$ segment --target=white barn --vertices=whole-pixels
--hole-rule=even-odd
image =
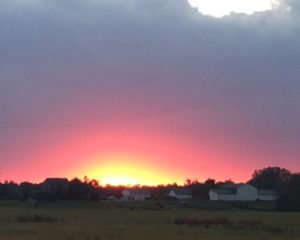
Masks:
[[[225,184],[216,189],[211,189],[209,192],[209,199],[212,201],[254,201],[258,200],[265,201],[273,201],[277,199],[278,197],[274,191],[270,190],[260,190],[260,191],[255,187],[251,185],[247,184]]]
[[[192,199],[192,193],[190,189],[186,188],[173,188],[173,190],[172,188],[168,194],[169,197],[171,197],[175,198],[179,200],[188,200]]]
[[[122,190],[122,199],[127,200],[144,200],[151,197],[151,194],[149,190],[148,189],[140,188],[127,188]]]

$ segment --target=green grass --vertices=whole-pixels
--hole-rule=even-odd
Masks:
[[[206,211],[183,206],[175,203],[164,203],[164,208],[159,210],[153,201],[146,202],[134,202],[123,203],[117,202],[113,203],[103,202],[88,203],[80,202],[59,202],[48,204],[43,204],[36,208],[15,202],[4,202],[0,203],[0,240],[103,240],[107,239],[126,240],[225,240],[300,240],[300,213],[290,213],[242,211]],[[173,222],[177,219],[197,219],[197,221],[208,220],[213,221],[219,218],[224,218],[231,223],[228,225],[213,225],[209,226],[199,225],[192,226],[184,225],[177,225]],[[247,222],[259,223],[253,226]]]

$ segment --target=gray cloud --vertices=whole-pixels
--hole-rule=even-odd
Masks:
[[[33,136],[40,132],[48,131],[49,135],[58,130],[65,135],[78,129],[100,132],[104,129],[129,129],[139,125],[145,128],[150,126],[191,142],[205,138],[208,143],[227,149],[242,148],[248,156],[243,161],[251,165],[251,151],[259,152],[260,160],[267,159],[266,164],[284,163],[293,168],[300,155],[298,148],[300,141],[300,81],[300,55],[299,2],[294,0],[283,1],[278,9],[249,16],[243,15],[233,15],[220,19],[204,16],[192,9],[185,0],[135,0],[119,1],[115,0],[33,1],[2,0],[0,4],[0,118],[1,144],[7,154],[1,160],[4,164],[5,158],[18,159],[14,155],[15,148],[28,148],[28,142],[22,137],[23,131],[31,131]],[[15,135],[15,141],[6,141],[2,138]],[[29,137],[31,143],[40,141],[40,137]],[[282,160],[270,161],[277,155],[283,156]]]

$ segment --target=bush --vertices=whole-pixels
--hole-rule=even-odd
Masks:
[[[27,215],[20,215],[16,217],[16,221],[19,223],[47,223],[62,222],[63,220],[64,219],[59,219],[55,217],[40,215],[42,214],[32,214],[34,215],[29,214]]]
[[[224,218],[205,219],[199,220],[201,219],[191,218],[177,218],[176,220],[175,218],[174,224],[179,225],[196,226],[203,226],[206,228],[208,228],[212,226],[216,226],[220,225],[223,226],[227,225],[231,223],[228,219]]]

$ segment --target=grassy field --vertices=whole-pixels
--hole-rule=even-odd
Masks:
[[[108,203],[104,202],[92,203],[77,202],[73,203],[63,202],[59,203],[45,204],[35,207],[15,202],[0,202],[0,240],[7,240],[95,240],[113,239],[128,240],[218,240],[235,240],[279,240],[300,239],[300,213],[285,213],[241,210],[221,211],[207,211],[189,207],[174,203],[162,203],[163,206],[151,201],[144,202],[122,202]]]

